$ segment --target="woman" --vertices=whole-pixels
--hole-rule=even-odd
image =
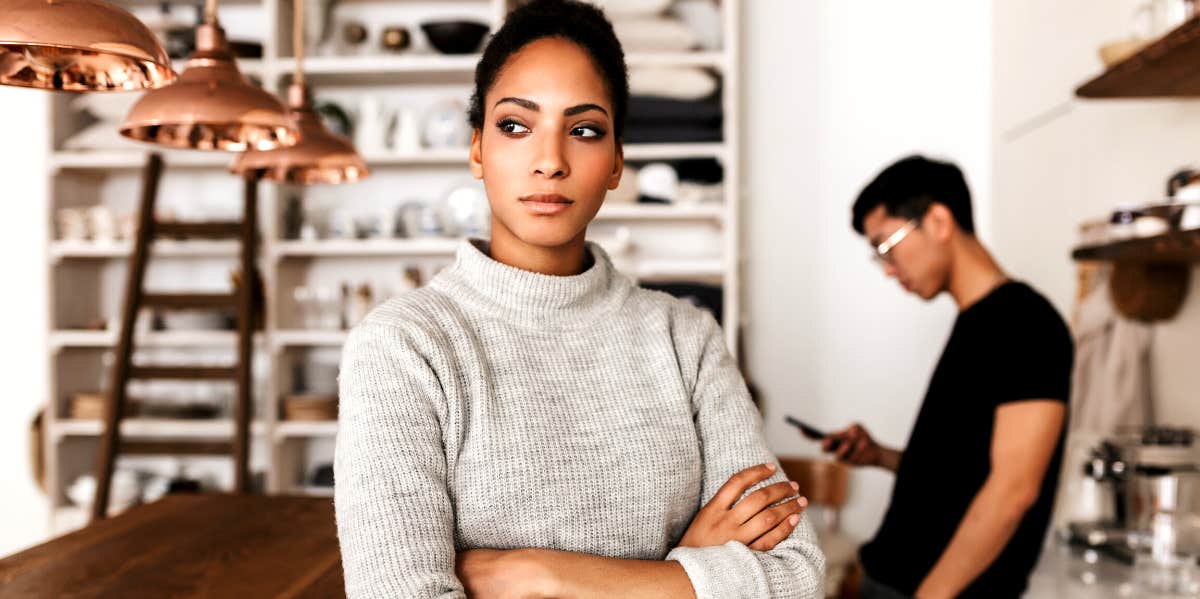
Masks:
[[[349,597],[633,597],[818,596],[824,561],[792,485],[784,481],[762,439],[758,417],[713,317],[664,294],[643,290],[616,272],[603,250],[584,241],[587,226],[622,175],[621,126],[628,94],[623,55],[610,25],[596,8],[568,0],[536,0],[513,12],[489,43],[478,66],[470,116],[474,129],[470,159],[472,174],[483,180],[493,213],[492,239],[463,242],[455,263],[424,287],[383,304],[352,332],[343,353],[335,503]],[[771,483],[744,497],[745,490],[765,479]]]

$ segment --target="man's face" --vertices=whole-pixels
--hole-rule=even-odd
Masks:
[[[886,275],[895,278],[905,290],[927,300],[934,298],[946,288],[950,267],[949,252],[945,242],[932,233],[924,223],[931,219],[927,216],[917,220],[916,226],[898,241],[892,239],[894,244],[880,263]],[[885,206],[881,205],[866,215],[863,222],[865,238],[876,249],[911,222],[906,219],[889,215]]]

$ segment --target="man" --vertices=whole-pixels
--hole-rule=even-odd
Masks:
[[[1037,561],[1050,515],[1061,455],[1074,346],[1066,326],[1049,302],[1027,285],[1010,280],[974,234],[970,192],[958,167],[913,155],[888,167],[861,192],[853,207],[853,228],[868,239],[886,275],[895,278],[907,291],[927,300],[948,292],[960,311],[930,383],[906,448],[894,449],[877,444],[860,424],[825,437],[823,448],[849,464],[882,467],[897,474],[890,504],[877,536],[861,549],[864,597],[1018,597],[1026,587],[1028,576]]]

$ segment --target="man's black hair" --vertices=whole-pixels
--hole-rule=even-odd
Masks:
[[[864,233],[863,222],[867,215],[881,205],[885,207],[887,215],[907,219],[918,219],[924,216],[931,205],[936,202],[945,206],[951,213],[960,229],[969,234],[974,234],[974,228],[970,192],[962,172],[955,164],[928,159],[918,154],[901,159],[889,166],[880,173],[861,191],[852,208],[852,227],[860,234]]]

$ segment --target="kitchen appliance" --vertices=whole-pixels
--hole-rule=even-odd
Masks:
[[[1133,584],[1146,592],[1190,595],[1200,591],[1200,571],[1197,567],[1197,558],[1200,554],[1200,451],[1195,442],[1195,432],[1188,428],[1147,427],[1124,430],[1091,446],[1079,472],[1069,474],[1067,484],[1076,490],[1067,508],[1074,510],[1075,519],[1067,524],[1065,537],[1070,544],[1095,550],[1132,566]]]

